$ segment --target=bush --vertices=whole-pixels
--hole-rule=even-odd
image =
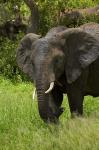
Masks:
[[[0,38],[0,57],[1,55],[0,60],[0,74],[1,74],[12,80],[15,80],[20,81],[25,78],[21,71],[19,69],[16,62],[16,50],[18,46],[18,44],[20,40],[23,36],[23,35],[21,32],[16,39],[17,40],[12,41],[7,38]]]
[[[69,27],[73,27],[74,26],[74,22],[69,22],[69,23],[67,22],[71,20],[68,20],[65,16],[61,22],[60,18],[60,11],[64,10],[65,9],[79,8],[81,9],[91,7],[93,7],[99,4],[99,0],[94,0],[96,1],[90,0],[70,0],[66,1],[62,0],[53,0],[43,1],[39,0],[38,5],[40,12],[40,33],[44,34],[51,28],[59,25],[63,25],[65,26],[69,24]],[[85,17],[84,19],[80,19],[78,23],[78,20],[75,25],[76,26],[77,26],[84,23],[92,21],[97,22],[99,22],[99,16],[97,19],[97,16],[93,16],[89,17]]]

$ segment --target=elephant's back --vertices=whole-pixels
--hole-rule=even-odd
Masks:
[[[92,23],[87,23],[83,25],[82,25],[79,27],[85,31],[85,32],[89,33],[99,39],[99,24],[98,23],[90,22]]]
[[[67,27],[63,26],[57,26],[59,27],[54,27],[50,29],[48,33],[47,32],[46,37],[50,37],[56,34],[57,33],[58,33],[67,29]]]

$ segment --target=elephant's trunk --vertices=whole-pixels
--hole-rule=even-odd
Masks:
[[[37,95],[38,99],[38,105],[39,113],[42,119],[46,122],[48,119],[48,102],[49,98],[48,95],[45,94],[45,85],[42,84],[40,80],[36,82]]]
[[[54,114],[55,113],[57,108],[56,107],[53,101],[53,97],[51,92],[47,94],[45,92],[49,85],[45,82],[40,79],[41,80],[37,80],[36,83],[37,94],[38,100],[38,106],[40,117],[46,122],[55,122],[56,120],[56,118]]]

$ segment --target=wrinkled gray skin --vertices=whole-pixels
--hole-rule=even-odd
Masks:
[[[45,37],[41,38],[39,36],[32,33],[26,35],[21,41],[17,50],[17,61],[19,66],[23,71],[25,73],[29,76],[34,83],[36,87],[38,100],[38,105],[39,113],[42,119],[46,122],[52,122],[56,123],[63,110],[61,106],[63,99],[63,93],[67,93],[70,110],[72,117],[74,114],[79,115],[83,115],[83,100],[85,95],[99,96],[99,24],[91,23],[87,24],[83,25],[79,28],[72,28],[68,29],[63,27],[54,28],[49,31]],[[47,94],[45,92],[49,87],[50,83],[54,81],[55,85],[52,91]]]

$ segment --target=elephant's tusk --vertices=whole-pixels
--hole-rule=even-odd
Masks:
[[[36,87],[33,92],[32,98],[33,100],[34,101],[36,93]]]
[[[50,92],[50,90],[51,92],[54,87],[54,82],[51,82],[50,85],[49,89],[45,92],[46,94]]]

